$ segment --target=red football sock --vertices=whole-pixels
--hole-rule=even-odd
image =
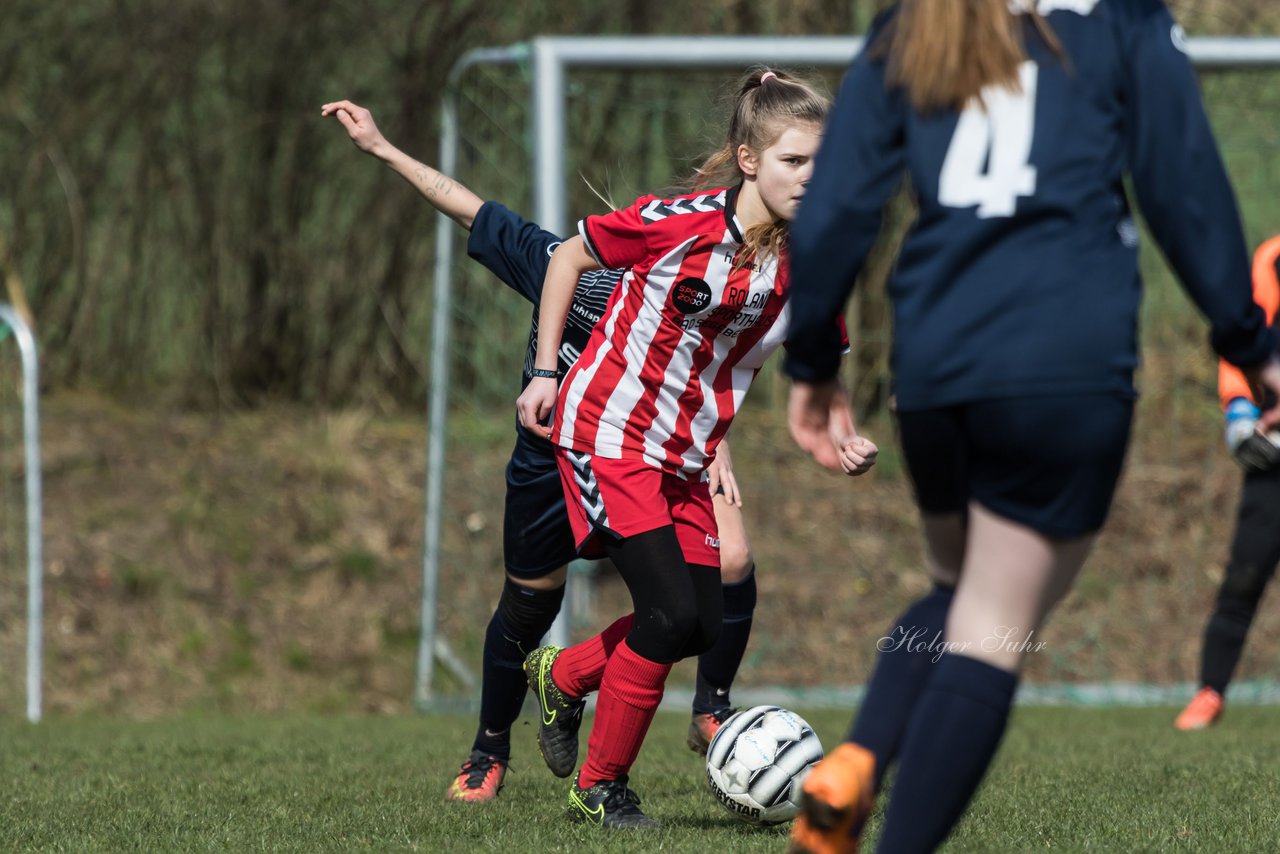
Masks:
[[[596,636],[563,650],[553,663],[552,678],[557,687],[569,697],[578,698],[599,689],[607,661],[631,629],[634,622],[634,614],[629,614],[616,621]]]
[[[637,757],[647,731],[663,695],[665,680],[673,665],[654,662],[635,653],[625,642],[620,643],[606,665],[596,706],[594,725],[588,741],[587,756],[579,774],[578,787],[587,788],[602,780],[615,780],[628,773]]]

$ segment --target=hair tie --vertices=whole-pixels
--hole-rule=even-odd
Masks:
[[[777,73],[773,71],[765,71],[761,76],[759,81],[759,85],[763,85],[769,79],[778,77]]]

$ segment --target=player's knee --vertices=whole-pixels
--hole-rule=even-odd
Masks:
[[[522,642],[535,643],[543,637],[550,628],[559,612],[564,594],[564,586],[549,590],[539,590],[526,587],[507,577],[498,605],[497,612],[503,626],[512,638]]]
[[[719,639],[723,624],[722,620],[711,614],[704,614],[700,619],[695,630],[689,637],[680,653],[680,659],[696,657],[710,650]]]
[[[1254,562],[1241,561],[1233,561],[1228,564],[1225,577],[1218,595],[1219,606],[1255,608],[1262,595],[1271,574]]]
[[[931,579],[936,586],[953,589],[957,586],[960,575],[960,566],[945,565],[936,562],[932,562],[929,568]]]
[[[697,609],[692,602],[679,602],[649,609],[647,614],[637,614],[636,624],[627,641],[640,655],[657,662],[675,662],[686,656],[688,648],[698,642],[702,629]]]
[[[568,571],[568,565],[562,565],[558,567],[535,577],[513,574],[511,570],[507,571],[506,578],[525,589],[551,592],[563,587],[566,582]]]
[[[701,655],[712,649],[719,638],[721,624],[717,623],[713,629],[705,632],[701,632],[691,638],[681,653],[680,659],[693,658]]]
[[[754,567],[754,560],[749,546],[745,540],[737,541],[731,541],[722,537],[720,547],[720,571],[722,584],[732,584],[741,582],[750,574]]]

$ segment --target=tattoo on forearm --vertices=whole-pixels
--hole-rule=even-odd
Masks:
[[[433,180],[432,175],[433,171],[423,168],[418,171],[419,184],[424,185],[426,195],[433,200],[438,195],[442,196],[449,195],[456,186],[456,181],[442,174],[436,173]]]

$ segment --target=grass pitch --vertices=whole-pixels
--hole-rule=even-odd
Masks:
[[[438,715],[395,717],[184,718],[144,722],[95,719],[56,719],[33,726],[12,720],[0,724],[0,850],[394,850],[440,852],[733,852],[782,851],[786,828],[754,829],[738,823],[713,801],[702,778],[702,761],[683,746],[686,716],[662,712],[655,722],[632,778],[648,812],[667,826],[655,835],[606,834],[563,821],[567,784],[542,767],[528,718],[516,724],[514,766],[500,800],[483,806],[448,803],[442,794],[468,749],[474,725],[469,717]],[[1189,735],[1172,730],[1173,709],[1019,709],[988,781],[945,850],[1271,851],[1280,835],[1280,709],[1237,706],[1216,729]],[[805,712],[828,746],[841,737],[849,717],[844,711]]]

